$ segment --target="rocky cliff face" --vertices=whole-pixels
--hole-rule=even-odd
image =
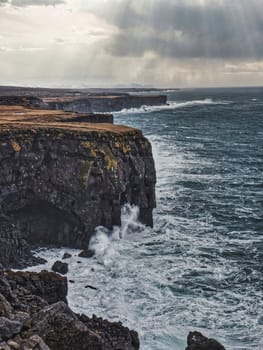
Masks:
[[[1,214],[0,217],[0,245],[1,251],[0,258],[0,262],[6,266],[20,267],[25,265],[25,261],[32,262],[33,257],[30,252],[29,246],[26,241],[22,238],[21,233],[16,223],[13,222],[11,218],[6,217],[5,215]]]
[[[44,270],[40,273],[2,271],[0,266],[0,349],[7,350],[72,350],[76,349],[81,350],[135,350],[139,349],[139,342],[138,335],[135,331],[131,331],[120,323],[113,323],[94,316],[90,318],[84,315],[75,314],[69,307],[66,300],[67,288],[67,279],[58,275]]]
[[[8,106],[13,105],[19,106],[30,107],[34,106],[35,108],[40,107],[43,103],[41,99],[37,97],[33,96],[25,96],[5,95],[1,95],[0,93],[0,105]]]
[[[21,262],[29,256],[28,244],[64,246],[76,248],[87,248],[95,227],[102,225],[110,229],[115,225],[119,225],[121,218],[121,208],[124,203],[136,204],[140,209],[140,220],[147,225],[152,225],[152,211],[155,206],[155,171],[150,142],[145,139],[140,131],[126,127],[107,124],[46,123],[16,122],[8,123],[3,121],[0,125],[0,204],[1,216],[0,221],[1,229],[0,234],[1,246],[5,247],[0,259],[3,265],[9,266]]]

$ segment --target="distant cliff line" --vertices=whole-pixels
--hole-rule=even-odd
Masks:
[[[154,106],[165,105],[167,102],[167,96],[162,94],[148,94],[116,92],[115,90],[99,90],[95,92],[92,90],[53,89],[21,88],[14,88],[10,87],[6,89],[0,87],[0,105],[22,105],[28,107],[43,109],[50,109],[61,110],[80,113],[109,113],[121,111],[122,109],[139,108],[143,106]]]

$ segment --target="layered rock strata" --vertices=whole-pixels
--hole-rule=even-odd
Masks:
[[[14,114],[13,119],[0,114],[0,224],[2,228],[0,232],[0,240],[5,252],[0,255],[0,262],[6,266],[23,265],[29,254],[28,244],[64,246],[75,248],[87,249],[95,227],[102,225],[110,229],[115,225],[121,225],[121,207],[126,203],[137,205],[140,210],[140,220],[147,225],[152,225],[152,211],[155,206],[155,184],[156,180],[154,163],[150,144],[139,130],[117,125],[51,121],[52,115],[47,123],[40,111],[30,111],[36,119],[28,121],[26,115]]]

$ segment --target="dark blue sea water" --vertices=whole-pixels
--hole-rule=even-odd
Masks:
[[[72,258],[69,277],[77,282],[70,286],[69,297],[71,306],[77,311],[96,314],[115,320],[121,320],[128,326],[139,331],[143,350],[185,350],[187,333],[192,330],[198,330],[221,341],[227,349],[250,350],[263,350],[263,89],[257,88],[243,89],[201,89],[169,92],[170,107],[146,108],[115,114],[115,122],[140,128],[152,143],[158,176],[157,191],[157,208],[154,213],[155,229],[145,228],[136,221],[136,208],[124,207],[122,228],[116,228],[110,239],[102,228],[98,229],[95,245],[97,257],[78,265],[76,256]],[[52,261],[62,255],[63,251],[54,250],[43,253]],[[95,292],[81,287],[88,282],[99,289]]]

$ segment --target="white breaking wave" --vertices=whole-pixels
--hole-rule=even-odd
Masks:
[[[165,89],[167,90],[162,90],[162,92],[169,93],[177,92],[179,90],[177,89]]]
[[[145,105],[139,108],[136,108],[124,109],[118,112],[115,112],[115,114],[125,114],[130,113],[128,114],[148,113],[155,112],[165,110],[172,110],[181,108],[192,107],[202,105],[227,105],[231,103],[230,101],[214,101],[213,99],[208,98],[201,100],[197,100],[182,102],[175,102],[171,101],[164,105],[156,106],[147,106]]]
[[[118,254],[118,242],[128,234],[130,233],[137,232],[144,229],[144,225],[143,225],[138,221],[139,211],[138,207],[127,204],[122,208],[121,227],[115,226],[112,231],[111,231],[102,226],[97,227],[95,230],[95,235],[91,239],[90,243],[89,248],[95,251],[96,258],[101,264],[105,265],[109,265],[115,259]]]
[[[114,226],[111,231],[103,226],[98,226],[95,231],[90,241],[89,248],[95,251],[95,260],[100,264],[106,266],[110,266],[117,258],[119,254],[119,247],[120,241],[127,236],[131,235],[132,237],[136,234],[138,234],[147,228],[139,221],[139,208],[134,205],[126,204],[122,207],[121,214],[121,226]],[[30,266],[26,270],[32,271],[41,271],[44,267],[50,270],[55,261],[61,260],[65,252],[70,253],[73,257],[72,259],[87,261],[87,259],[79,259],[78,256],[80,249],[60,248],[55,248],[51,249],[41,249],[35,252],[35,256],[42,257],[48,261],[42,265]]]

